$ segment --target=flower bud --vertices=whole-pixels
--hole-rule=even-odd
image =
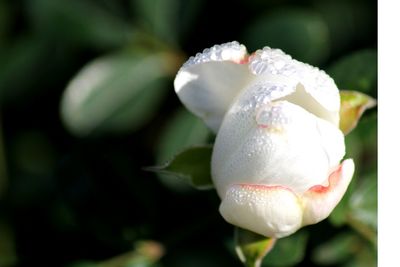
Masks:
[[[354,172],[354,165],[352,160],[341,161],[345,153],[344,136],[338,127],[340,103],[339,91],[334,82],[326,73],[316,68],[293,59],[278,49],[264,48],[248,56],[244,46],[234,41],[207,50],[188,61],[179,71],[175,80],[175,89],[182,102],[195,114],[204,120],[207,125],[217,133],[213,151],[211,166],[213,182],[222,201],[220,211],[225,220],[240,227],[266,236],[279,238],[292,234],[302,226],[319,222],[327,217],[343,196]]]

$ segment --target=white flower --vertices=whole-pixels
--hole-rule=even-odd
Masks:
[[[230,42],[207,49],[188,60],[179,71],[174,81],[175,89],[180,99],[187,108],[202,119],[217,134],[212,157],[212,178],[218,193],[222,201],[220,211],[225,220],[235,225],[269,237],[279,238],[292,234],[303,226],[316,223],[326,218],[344,195],[354,171],[353,161],[349,159],[340,163],[345,153],[344,136],[338,127],[339,119],[340,99],[339,92],[333,80],[324,72],[307,64],[295,60],[278,49],[264,48],[249,56],[244,46],[236,42]]]

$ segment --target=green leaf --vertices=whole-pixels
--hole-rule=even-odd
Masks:
[[[166,92],[166,77],[171,76],[177,69],[177,59],[171,54],[164,52],[147,53],[142,51],[135,50],[121,52],[96,59],[88,64],[74,77],[65,90],[61,103],[61,113],[64,124],[72,133],[78,136],[83,136],[97,132],[104,132],[133,131],[141,127],[154,115]]]
[[[235,246],[236,252],[240,259],[245,265],[247,267],[260,267],[264,258],[273,247],[277,239],[269,238],[235,226]]]
[[[157,36],[162,41],[171,44],[177,44],[180,36],[182,36],[190,27],[202,2],[198,0],[131,0],[132,7],[140,25],[148,32],[152,35]]]
[[[307,241],[308,237],[308,233],[304,230],[301,230],[290,236],[280,239],[277,241],[275,246],[269,253],[264,262],[263,266],[280,266],[284,267],[293,266],[297,264],[303,260],[305,254]]]
[[[179,5],[179,0],[133,0],[133,5],[136,17],[139,17],[140,22],[149,32],[158,36],[170,43],[175,43],[177,39],[177,29],[178,28],[174,27],[177,19],[177,12]]]
[[[363,266],[370,267],[376,266],[377,260],[377,249],[367,243],[359,236],[352,232],[345,232],[337,235],[327,242],[320,245],[313,250],[311,258],[313,262],[319,265],[355,267]]]
[[[15,266],[17,262],[17,257],[14,239],[14,235],[11,228],[9,225],[2,221],[0,221],[0,266],[4,267],[8,267]]]
[[[78,261],[80,262],[75,262],[67,266],[70,267],[99,267],[98,264],[95,263],[90,261]]]
[[[250,52],[261,48],[267,45],[273,48],[278,48],[289,54],[298,60],[313,64],[318,64],[324,61],[329,54],[329,32],[325,23],[318,13],[303,9],[295,8],[286,8],[283,10],[275,10],[259,18],[250,25],[244,36],[244,41]]]
[[[340,59],[334,63],[327,69],[327,73],[332,77],[339,88],[341,88],[359,91],[376,97],[377,79],[377,54],[376,50],[369,49],[355,52],[347,56]]]
[[[82,261],[71,264],[69,267],[152,267],[159,266],[158,263],[159,259],[164,255],[164,247],[159,242],[148,240],[136,242],[134,251],[129,252],[125,253],[104,261],[100,262],[86,261]]]
[[[34,91],[35,92],[42,89],[40,87],[42,79],[48,79],[49,71],[48,66],[52,66],[54,57],[50,58],[49,50],[51,49],[44,41],[38,38],[29,36],[25,36],[0,49],[0,102],[6,102],[12,100],[19,101]],[[29,77],[21,79],[21,75],[25,73],[30,73]],[[41,65],[41,69],[37,67]]]
[[[12,16],[10,10],[9,5],[10,4],[5,1],[0,1],[0,49],[4,43],[6,39],[6,34],[8,33],[10,26],[11,22],[11,18]]]
[[[359,233],[365,238],[370,241],[372,245],[377,246],[377,177],[376,173],[372,173],[368,175],[361,177],[360,181],[357,187],[351,196],[349,203],[350,208],[348,214],[347,220],[350,226]]]
[[[157,158],[159,163],[164,162],[172,158],[177,152],[181,151],[185,148],[195,145],[206,144],[208,138],[210,134],[210,132],[202,120],[195,116],[184,108],[180,108],[167,123],[166,127],[161,131],[162,133],[158,145]]]
[[[372,98],[360,92],[352,91],[341,90],[340,93],[341,102],[340,115],[340,128],[344,134],[348,134],[352,130],[355,128],[361,116],[366,109],[374,107],[376,105],[376,101]]]
[[[0,120],[0,201],[2,197],[4,192],[6,192],[6,190],[8,186],[8,182],[7,171],[8,173],[7,167],[5,154],[5,150],[3,134],[3,125],[1,119]]]
[[[12,160],[19,170],[27,173],[41,175],[49,175],[53,171],[56,164],[55,160],[56,156],[54,149],[52,145],[46,135],[39,131],[25,131],[22,133],[20,133],[14,136],[11,157]]]
[[[180,108],[169,121],[166,122],[166,126],[161,131],[161,135],[158,144],[157,159],[157,163],[160,164],[164,163],[170,159],[185,148],[196,145],[206,144],[210,132],[202,120],[198,118],[184,108]],[[158,174],[161,182],[169,188],[181,192],[193,189],[186,182],[180,179],[171,179],[170,175],[162,174]]]
[[[163,174],[163,173],[168,174],[177,178],[186,180],[197,189],[211,189],[213,186],[210,167],[211,163],[212,148],[211,144],[206,146],[197,146],[189,148],[183,151],[178,154],[169,162],[162,166],[156,167],[150,167],[145,169],[151,171]]]
[[[312,254],[312,260],[316,263],[322,265],[329,265],[342,263],[348,260],[356,251],[357,246],[359,242],[357,236],[352,233],[341,233],[325,243],[322,244],[315,249]]]
[[[378,266],[377,261],[378,256],[377,253],[377,249],[364,242],[361,240],[355,245],[357,249],[352,258],[342,266],[347,267],[374,267]]]
[[[122,14],[114,13],[101,6],[97,1],[79,0],[35,0],[29,2],[29,9],[32,23],[39,32],[47,36],[53,37],[68,43],[79,45],[87,45],[98,48],[106,48],[115,47],[123,44],[132,38],[134,33],[132,26],[122,19]]]
[[[319,1],[313,1],[313,8],[321,15],[328,26],[331,38],[330,39],[331,48],[335,56],[345,51],[361,45],[365,46],[366,43],[375,42],[374,37],[376,36],[377,22],[376,14],[374,5],[366,5],[365,3],[358,1],[341,1],[331,0]],[[340,19],[337,18],[340,13]]]
[[[153,267],[157,262],[164,254],[164,247],[159,243],[155,241],[145,240],[147,241],[140,241],[136,242],[135,249],[134,251],[123,254],[103,262],[99,263],[97,267]]]

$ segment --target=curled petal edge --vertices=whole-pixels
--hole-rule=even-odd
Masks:
[[[227,222],[240,227],[268,237],[277,238],[282,238],[294,233],[303,226],[317,223],[328,217],[343,196],[351,180],[354,170],[354,164],[352,159],[347,159],[332,172],[328,179],[329,185],[325,186],[321,185],[317,185],[312,187],[303,194],[297,194],[288,188],[281,186],[272,186],[253,184],[234,184],[230,186],[225,195],[220,206],[220,213]]]
[[[349,184],[350,184],[354,171],[354,163],[352,159],[347,159],[334,170],[329,177],[329,186],[317,185],[312,187],[303,194],[302,199],[304,209],[303,220],[303,225],[307,225],[316,223],[328,217],[329,215],[339,202],[345,193]]]
[[[305,63],[292,59],[292,57],[279,49],[274,49],[267,46],[258,50],[249,57],[249,65],[250,69],[255,75],[262,76],[266,74],[271,74],[284,76],[296,81],[304,86],[305,91],[313,97],[320,105],[333,114],[337,113],[340,108],[340,100],[339,91],[333,79],[322,70]]]
[[[246,48],[242,45],[236,42],[232,42],[214,46],[190,58],[181,68],[175,78],[174,83],[175,91],[181,101],[192,113],[201,118],[212,131],[216,133],[221,125],[224,115],[234,99],[245,86],[251,78],[251,74],[248,72],[246,63],[248,58],[248,54]]]

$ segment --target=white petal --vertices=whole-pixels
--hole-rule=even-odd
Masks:
[[[327,186],[318,185],[313,187],[306,191],[302,197],[302,200],[304,208],[304,212],[303,225],[314,224],[328,217],[329,215],[343,197],[352,178],[354,171],[354,163],[352,159],[347,159],[329,176],[329,185]]]
[[[334,126],[332,124],[318,118],[316,127],[319,133],[319,138],[320,144],[325,153],[326,157],[328,161],[328,164],[331,170],[337,166],[345,155],[345,147],[344,136],[343,132]]]
[[[291,84],[301,85],[307,93],[311,95],[320,106],[318,107],[321,118],[325,119],[333,123],[337,126],[339,121],[338,113],[340,108],[340,98],[339,91],[334,82],[324,71],[293,59],[284,53],[279,49],[272,49],[268,47],[264,47],[263,49],[255,52],[249,59],[249,67],[251,72],[260,77],[260,80],[268,81],[269,77],[272,75],[284,76],[292,80]],[[316,109],[315,103],[309,103],[314,106],[308,108]],[[319,109],[326,109],[323,112]],[[308,109],[306,104],[304,108]]]
[[[292,234],[301,227],[303,213],[301,205],[296,195],[289,190],[282,187],[269,187],[257,185],[253,185],[235,184],[230,187],[222,200],[220,208],[220,212],[226,221],[240,227],[268,237],[280,238]]]
[[[262,106],[254,105],[250,108],[240,108],[242,101],[240,96],[237,101],[228,112],[221,127],[216,139],[212,159],[212,176],[218,192],[222,198],[230,185],[236,183],[246,183],[270,185],[278,185],[287,187],[296,192],[301,193],[314,185],[323,183],[327,178],[331,170],[332,166],[336,166],[344,155],[344,141],[343,134],[331,124],[317,117],[300,107],[286,101],[270,102]]]
[[[204,120],[208,127],[217,133],[225,113],[235,97],[245,86],[252,75],[249,71],[246,64],[239,64],[247,58],[247,52],[245,47],[236,42],[232,42],[224,44],[215,46],[209,49],[205,49],[202,53],[190,58],[182,67],[179,71],[175,79],[174,84],[175,90],[183,104],[192,112]]]
[[[286,100],[290,102],[298,105],[302,107],[311,113],[322,119],[323,119],[331,123],[337,128],[339,124],[339,111],[331,111],[327,109],[318,102],[316,100],[310,93],[306,91],[304,86],[300,82],[296,86],[295,92],[282,98],[281,100]]]

